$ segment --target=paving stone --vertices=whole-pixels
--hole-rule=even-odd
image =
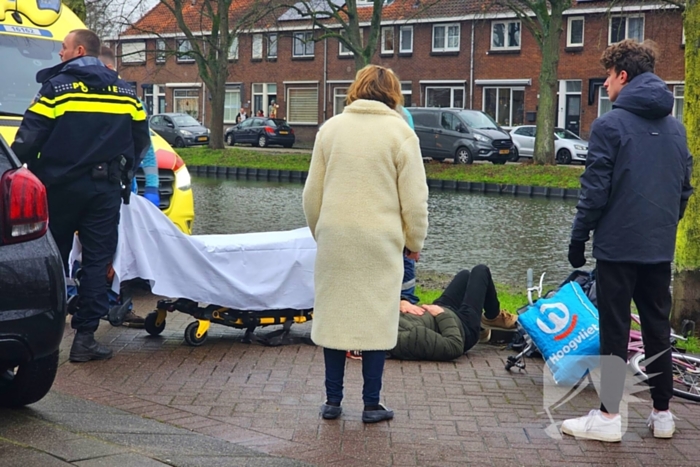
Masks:
[[[164,463],[138,454],[128,453],[87,460],[73,463],[79,467],[165,467],[171,465],[168,463]]]
[[[27,447],[23,447],[8,443],[0,439],[0,464],[4,467],[68,467],[72,465],[50,455]]]

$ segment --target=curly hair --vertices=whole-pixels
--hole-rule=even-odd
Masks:
[[[625,40],[609,46],[603,53],[600,60],[603,67],[607,70],[613,68],[617,74],[624,70],[628,76],[628,81],[641,74],[647,72],[654,72],[657,53],[656,50],[656,44],[648,40],[641,43],[631,40]]]
[[[350,104],[358,99],[365,99],[378,101],[383,103],[392,109],[396,109],[399,106],[403,105],[403,96],[401,92],[401,86],[400,82],[392,70],[387,68],[376,65],[367,65],[357,73],[355,80],[347,91],[346,104]]]

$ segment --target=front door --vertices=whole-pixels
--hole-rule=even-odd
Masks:
[[[565,129],[566,129],[578,135],[580,134],[580,117],[581,95],[566,95]]]

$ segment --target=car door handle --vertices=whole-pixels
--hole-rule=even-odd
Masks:
[[[438,134],[442,134],[444,132],[441,130],[436,130],[434,131]]]

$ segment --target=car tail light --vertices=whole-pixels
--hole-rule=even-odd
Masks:
[[[4,244],[18,243],[38,238],[46,234],[48,226],[48,205],[45,186],[27,169],[21,168],[6,172],[0,179],[0,193],[2,197],[0,208],[3,223],[2,238]]]
[[[274,134],[275,131],[274,130],[272,127],[267,126],[266,125],[265,130],[268,134]]]
[[[294,134],[294,132],[293,128],[290,127],[290,130],[289,130],[291,134]]]

